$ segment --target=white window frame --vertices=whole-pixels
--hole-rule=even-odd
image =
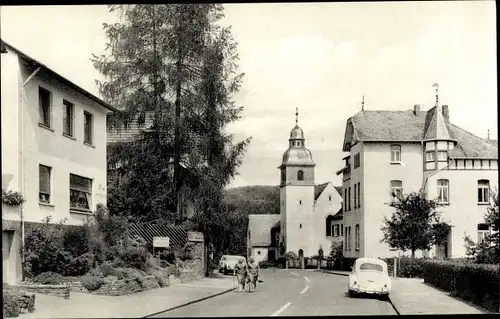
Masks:
[[[450,193],[449,180],[445,179],[438,179],[436,183],[437,183],[437,203],[442,204],[449,204],[450,200]],[[444,200],[444,193],[446,193],[446,200]]]
[[[435,160],[435,151],[427,151],[426,154],[426,162],[434,162]]]
[[[360,225],[358,224],[356,224],[355,229],[355,250],[358,251],[360,250]]]
[[[38,96],[38,101],[39,107],[38,105],[39,111],[39,124],[45,127],[50,128],[51,128],[52,120],[52,93],[48,90],[40,86],[39,85]],[[47,120],[48,124],[46,122],[41,113],[41,112],[44,107],[42,106],[41,99],[41,92],[46,92],[48,95],[48,99]]]
[[[74,104],[66,100],[63,100],[63,135],[71,137],[74,137],[74,117],[75,109]],[[69,106],[71,111],[69,115],[69,133],[65,131],[66,122],[67,118],[65,116]]]
[[[85,111],[84,112],[84,116],[83,120],[84,124],[84,137],[83,139],[85,144],[93,146],[94,136],[94,116],[92,113]],[[86,128],[87,126],[85,120],[86,122],[87,115],[89,116],[90,120],[90,129],[89,127],[90,133],[89,131],[90,136],[90,140],[91,141],[87,140]]]
[[[490,187],[489,180],[483,179],[479,180],[478,181],[478,189],[477,194],[478,200],[478,204],[489,204],[490,202],[490,197],[489,199],[490,193]]]
[[[393,203],[399,201],[399,200],[398,196],[393,197],[393,193],[400,194],[398,195],[403,196],[403,182],[400,180],[391,180],[390,183],[390,189],[392,200]],[[397,182],[401,185],[399,186],[395,186],[392,184],[396,183]]]
[[[89,178],[75,174],[70,174],[69,182],[70,198],[70,210],[78,211],[91,212],[93,209],[93,180]],[[88,195],[87,199],[88,201],[88,208],[72,206],[71,195],[71,191],[83,192],[84,193]],[[71,185],[71,177],[72,175],[77,177],[86,179],[90,181],[90,193],[89,191],[82,188],[75,187]]]
[[[438,161],[447,161],[448,159],[448,155],[447,151],[438,151],[438,153],[437,157]],[[443,155],[444,153],[444,157],[439,155]]]
[[[397,144],[391,144],[390,147],[390,162],[393,163],[401,163],[401,145]]]
[[[46,205],[51,205],[53,201],[52,192],[53,194],[52,184],[53,186],[52,179],[52,167],[46,165],[40,164],[39,165],[39,199],[38,197],[39,204]],[[49,176],[48,180],[49,182],[49,193],[43,192],[41,192],[40,187],[40,168],[43,167],[48,168],[48,172]],[[48,195],[48,200],[46,201],[42,201],[41,199],[41,195]]]

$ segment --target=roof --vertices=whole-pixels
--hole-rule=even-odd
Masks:
[[[169,237],[171,247],[183,247],[187,241],[187,231],[184,227],[180,226],[176,226],[158,225],[147,223],[131,223],[128,228],[130,236],[138,236],[142,238],[147,242],[152,244],[153,240],[153,237]]]
[[[424,140],[451,140],[451,139],[447,123],[444,118],[440,107],[435,108],[431,109],[432,112],[428,112],[426,118],[426,126],[427,128],[425,132]],[[431,118],[429,122],[429,117]]]
[[[325,183],[317,185],[315,185],[314,194],[314,200],[317,200],[322,193],[328,185],[330,183],[328,182]]]
[[[271,246],[271,230],[282,217],[278,214],[265,215],[249,214],[249,221],[248,228],[250,235],[250,241],[252,247],[257,246]]]
[[[343,211],[342,206],[333,217],[332,220],[339,220],[343,219]]]
[[[342,186],[334,186],[334,187],[341,197],[342,197]]]
[[[421,111],[416,115],[413,110],[401,111],[361,111],[356,114],[347,120],[343,151],[347,151],[350,144],[350,137],[357,136],[360,141],[367,142],[420,142],[424,140],[426,133],[433,129],[435,107],[428,111]],[[450,154],[451,158],[485,158],[498,159],[498,144],[493,142],[489,142],[449,122],[443,118],[446,124],[450,139],[454,140],[458,143]],[[428,138],[433,136],[429,133]],[[347,131],[352,129],[352,133]],[[337,172],[338,175],[342,170]]]
[[[72,82],[68,79],[57,73],[44,64],[22,52],[16,48],[4,41],[0,39],[2,46],[2,50],[6,48],[10,49],[18,55],[29,62],[41,67],[49,73],[49,74],[76,91],[111,111],[116,112],[120,112],[120,111],[96,96],[79,86]]]

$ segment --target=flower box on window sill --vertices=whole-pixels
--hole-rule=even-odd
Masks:
[[[92,215],[93,213],[93,212],[87,209],[74,208],[70,208],[70,213],[80,214],[87,215]]]

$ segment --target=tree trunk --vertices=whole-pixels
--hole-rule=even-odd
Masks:
[[[176,94],[175,105],[175,147],[174,170],[175,193],[176,199],[176,216],[179,221],[180,219],[180,200],[181,176],[180,172],[181,168],[180,164],[181,150],[180,152],[181,137],[180,139],[181,130],[180,126],[181,108],[180,102],[181,96],[181,88],[182,82],[180,77],[181,65],[181,59],[179,56],[176,64],[177,72]]]
[[[412,255],[411,255],[414,260],[415,257],[415,251],[416,250],[412,249]]]

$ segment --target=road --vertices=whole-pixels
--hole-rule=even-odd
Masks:
[[[264,269],[261,277],[265,282],[257,285],[257,291],[251,293],[234,291],[194,304],[156,315],[156,317],[187,317],[210,316],[296,316],[319,315],[396,315],[390,303],[373,297],[367,297],[349,298],[346,291],[348,277],[301,270],[290,270]]]

